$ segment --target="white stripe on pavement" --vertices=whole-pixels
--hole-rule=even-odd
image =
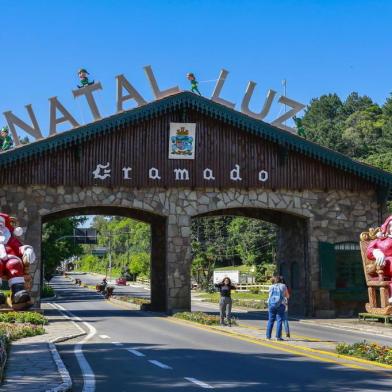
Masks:
[[[90,365],[84,355],[82,347],[84,343],[91,339],[97,332],[95,328],[90,324],[84,321],[79,317],[75,315],[71,312],[67,310],[59,304],[55,304],[55,307],[72,317],[73,319],[81,322],[88,328],[89,332],[80,342],[75,345],[74,349],[74,353],[76,357],[82,372],[84,382],[82,392],[95,392],[95,375]]]
[[[171,367],[167,365],[162,363],[162,362],[155,360],[148,360],[150,363],[163,369],[172,369]]]
[[[208,389],[214,389],[214,387],[208,384],[194,378],[186,377],[185,378],[186,380],[191,382],[203,388]]]
[[[98,336],[102,339],[108,339],[111,338],[107,335],[100,335]]]
[[[146,355],[137,350],[129,348],[126,349],[126,350],[131,353],[135,355],[136,356],[140,357],[144,357]]]

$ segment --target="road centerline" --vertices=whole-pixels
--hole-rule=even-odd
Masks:
[[[144,354],[137,350],[130,348],[126,348],[127,351],[138,357],[145,357],[145,354]]]
[[[184,377],[184,379],[201,387],[207,389],[214,389],[214,387],[210,385],[195,378],[189,377]]]
[[[163,369],[171,370],[173,368],[157,360],[149,360],[147,361],[154,365]]]

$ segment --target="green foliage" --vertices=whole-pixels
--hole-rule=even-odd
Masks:
[[[78,244],[74,244],[73,238],[72,238],[74,230],[79,224],[85,221],[85,218],[81,217],[73,217],[71,218],[64,218],[51,221],[43,225],[42,242],[42,257],[44,265],[44,269],[45,279],[49,281],[53,275],[57,267],[60,265],[61,261],[65,260],[73,256],[77,256],[82,254],[83,250],[82,246]]]
[[[192,248],[194,257],[192,265],[192,275],[202,289],[207,290],[211,282],[214,270],[219,266],[230,264],[227,268],[232,269],[236,269],[236,265],[246,264],[248,268],[252,266],[275,262],[277,234],[276,226],[257,219],[253,219],[241,217],[226,216],[195,219],[192,224]]]
[[[55,294],[54,290],[53,289],[50,285],[46,284],[45,283],[42,287],[41,293],[41,297],[44,298],[49,298],[54,296]]]
[[[45,330],[42,326],[38,325],[28,324],[17,324],[0,322],[0,337],[4,337],[7,340],[14,341],[23,338],[39,335],[45,334]]]
[[[374,343],[369,343],[363,340],[363,342],[351,344],[341,343],[337,345],[336,350],[338,354],[347,355],[368,360],[390,365],[392,365],[392,347],[384,346]]]
[[[220,317],[215,315],[209,315],[205,313],[201,312],[183,312],[179,313],[176,313],[173,317],[189,321],[194,322],[205,325],[220,325]],[[236,320],[232,319],[231,321],[232,325],[237,325],[237,324]]]
[[[150,273],[150,260],[151,240],[150,225],[132,219],[114,216],[110,217],[96,216],[93,222],[93,226],[98,230],[98,246],[103,247],[110,250],[112,270],[112,277],[128,276],[132,275],[135,279],[137,276],[148,278]],[[93,272],[100,273],[105,275],[109,273],[109,253],[102,257],[87,254],[90,250],[90,246],[84,246],[85,253],[78,262],[78,269],[85,272]]]
[[[19,312],[11,311],[13,312],[8,312],[0,313],[0,322],[3,323],[27,323],[35,325],[42,325],[47,324],[47,320],[44,316],[39,313],[33,312]]]
[[[239,292],[233,291],[232,296],[233,305],[234,305],[256,309],[265,309],[266,307],[265,302],[268,297],[268,293],[264,292],[255,293],[249,292]],[[203,301],[215,303],[219,303],[220,299],[220,293],[216,292],[212,293],[201,293],[199,294]]]
[[[146,304],[150,304],[150,300],[146,298],[142,297],[126,296],[113,296],[113,298],[126,302],[128,302],[140,305]]]

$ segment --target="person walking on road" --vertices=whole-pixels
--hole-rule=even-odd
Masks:
[[[220,294],[220,325],[225,325],[225,317],[227,320],[227,325],[231,327],[231,313],[232,303],[231,294],[231,290],[235,290],[236,288],[231,282],[230,278],[225,277],[222,282],[215,285],[215,287],[219,290]]]
[[[272,330],[276,319],[277,320],[276,335],[276,340],[280,341],[284,339],[282,339],[282,325],[284,317],[285,307],[284,302],[285,298],[289,298],[289,294],[286,285],[279,283],[280,281],[279,275],[272,278],[272,284],[269,290],[268,305],[268,319],[266,335],[266,339],[271,339]]]
[[[288,297],[285,297],[284,300],[285,309],[283,321],[283,327],[285,331],[287,339],[288,338],[290,338],[290,331],[288,319]],[[289,294],[290,296],[290,290],[283,276],[280,276],[279,279],[279,283],[286,285],[287,291]]]

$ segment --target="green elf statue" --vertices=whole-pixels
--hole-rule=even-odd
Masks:
[[[0,150],[2,151],[6,151],[12,148],[13,146],[13,141],[10,135],[9,136],[9,131],[7,126],[6,126],[2,128],[1,127],[0,136]]]
[[[78,75],[80,80],[81,85],[76,86],[79,88],[82,88],[86,86],[94,84],[94,81],[92,81],[90,82],[87,75],[89,75],[89,74],[86,69],[81,69],[78,71]]]
[[[190,81],[191,85],[191,91],[194,93],[198,93],[201,97],[201,94],[198,88],[198,83],[196,79],[194,74],[192,73],[188,73],[187,75],[187,79]]]

